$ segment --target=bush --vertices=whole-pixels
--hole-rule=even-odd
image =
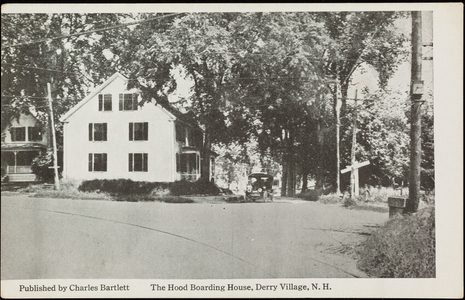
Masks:
[[[151,202],[158,201],[156,202],[175,203],[194,203],[194,201],[190,199],[177,196],[170,196],[170,195],[159,197],[159,196],[140,194],[133,194],[129,195],[119,195],[113,198],[117,201],[134,202]]]
[[[218,195],[221,193],[221,189],[219,188],[213,183],[207,180],[200,179],[195,182],[191,182],[183,180],[175,182],[173,184],[171,187],[171,194],[176,196],[185,195]]]
[[[399,216],[392,219],[383,227],[375,232],[362,244],[359,256],[358,267],[372,276],[383,278],[433,278],[436,276],[435,251],[435,212],[434,207],[430,206],[413,215],[407,216]]]
[[[191,182],[183,180],[172,183],[160,182],[139,182],[128,179],[118,179],[114,180],[95,180],[83,181],[79,187],[79,190],[85,192],[101,192],[108,193],[112,195],[141,195],[164,196],[170,194],[175,196],[188,195],[219,195],[221,191],[215,184],[209,181],[201,179],[195,182]]]
[[[329,194],[327,195],[323,195],[319,196],[319,202],[321,202],[327,204],[333,204],[340,203],[341,199],[341,197],[336,194]]]
[[[55,190],[55,187],[53,185],[40,183],[41,184],[28,184],[19,190],[22,193],[30,193],[32,197],[41,198],[55,198],[70,199],[103,200],[111,200],[111,198],[108,194],[102,193],[83,192],[78,190],[79,181],[69,180],[60,180],[60,190]]]
[[[49,167],[53,167],[53,154],[50,150],[46,152],[42,153],[32,161],[31,168],[32,172],[41,180],[47,182],[54,182],[54,169]]]
[[[342,200],[342,203],[344,207],[352,207],[357,206],[357,203],[355,199],[350,197],[350,195],[349,193],[345,193]]]
[[[319,193],[317,191],[313,190],[308,190],[303,193],[300,193],[296,195],[299,198],[309,201],[317,201],[319,197]]]
[[[115,195],[126,195],[135,194],[139,195],[144,194],[150,194],[155,189],[167,189],[170,187],[170,183],[158,182],[138,182],[127,179],[104,180],[100,180],[96,179],[96,180],[83,181],[79,188],[80,191],[89,192],[103,192]]]

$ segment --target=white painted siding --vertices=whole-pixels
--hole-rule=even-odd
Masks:
[[[136,111],[119,111],[119,94],[135,92],[125,90],[126,84],[122,78],[117,77],[114,81],[108,84],[99,94],[112,94],[112,111],[98,111],[98,94],[94,96],[65,120],[65,136],[64,141],[65,155],[64,160],[66,178],[90,180],[91,179],[116,179],[123,178],[138,181],[148,181],[165,182],[174,181],[175,175],[174,128],[169,116],[162,108],[151,103],[147,103]],[[148,153],[148,172],[129,172],[128,163],[128,153]],[[148,141],[129,141],[129,122],[148,122]],[[89,153],[107,153],[107,172],[89,172],[88,167],[88,159]],[[89,123],[107,123],[107,141],[89,141]]]
[[[35,126],[38,121],[37,120],[34,116],[27,114],[21,114],[19,118],[20,119],[13,118],[10,125],[8,126],[4,129],[5,135],[5,143],[9,144],[22,143],[22,144],[30,142],[30,141],[28,141],[27,127],[31,127]],[[26,141],[24,141],[12,142],[11,137],[10,131],[8,130],[12,127],[26,127]],[[47,134],[47,131],[44,127],[44,130],[42,134],[42,141],[32,141],[34,143],[38,143],[42,144],[47,145],[48,138]]]

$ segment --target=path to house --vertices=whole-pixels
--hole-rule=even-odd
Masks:
[[[20,194],[1,197],[1,279],[66,279],[115,278],[139,279],[162,278],[204,279],[211,278],[327,278],[366,277],[364,273],[356,269],[354,259],[344,251],[351,250],[350,246],[367,237],[367,233],[387,220],[388,213],[352,210],[337,206],[291,199],[278,199],[273,203],[209,203],[175,204],[152,202],[127,202],[33,198]]]

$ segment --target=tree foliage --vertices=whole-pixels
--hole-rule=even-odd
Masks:
[[[116,31],[106,31],[100,35],[96,33],[79,35],[73,35],[80,33],[119,23],[123,15],[111,14],[67,14],[2,14],[2,52],[1,76],[2,80],[2,129],[7,125],[12,117],[18,117],[22,113],[28,113],[32,108],[42,116],[47,116],[48,112],[47,91],[47,83],[51,83],[52,102],[59,145],[61,145],[62,130],[58,118],[65,113],[80,100],[85,97],[86,93],[96,84],[101,83],[115,71],[118,62],[105,56],[112,43],[118,40],[120,32]],[[38,118],[42,124],[47,124],[47,117]]]
[[[262,165],[274,170],[275,162],[282,165],[283,180],[292,194],[298,178],[315,178],[317,187],[334,186],[336,179],[336,120],[333,116],[338,98],[342,101],[341,164],[350,164],[350,158],[353,106],[347,97],[352,78],[356,69],[371,68],[377,71],[380,90],[364,96],[375,101],[359,103],[357,161],[369,159],[372,163],[370,183],[389,184],[394,180],[404,180],[408,167],[408,153],[409,107],[404,96],[388,90],[387,82],[397,69],[398,64],[408,57],[406,47],[408,38],[396,30],[396,20],[407,15],[400,12],[251,12],[247,13],[115,14],[2,14],[2,130],[11,117],[34,108],[46,124],[46,83],[51,82],[54,111],[56,120],[79,101],[94,86],[118,70],[129,77],[128,88],[136,87],[140,90],[143,101],[153,101],[165,107],[171,106],[170,97],[176,90],[179,75],[192,82],[192,92],[178,103],[188,108],[205,131],[202,176],[207,177],[209,156],[214,145],[222,145],[220,162],[226,171],[227,181],[235,180],[235,164],[254,164],[250,158],[250,143],[255,141]],[[434,187],[434,153],[432,108],[428,101],[423,116],[423,174]],[[112,26],[137,20],[138,24],[88,33],[93,30]],[[61,125],[57,125],[59,140],[61,145]],[[336,82],[340,89],[337,95]]]

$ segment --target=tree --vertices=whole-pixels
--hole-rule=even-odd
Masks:
[[[370,169],[371,175],[367,183],[374,185],[382,185],[387,186],[391,185],[395,182],[400,185],[403,182],[407,183],[409,160],[409,127],[407,113],[409,108],[407,95],[397,92],[380,90],[372,94],[365,92],[363,98],[368,100],[358,101],[358,112],[357,151],[355,154],[357,161],[369,160],[371,163]],[[348,124],[344,128],[342,143],[343,163],[350,165],[350,156],[352,127]],[[351,117],[355,109],[352,105],[348,105],[347,112],[348,120]]]
[[[229,88],[229,74],[234,58],[229,54],[232,41],[231,33],[228,29],[229,23],[234,21],[236,14],[218,13],[199,14],[194,13],[184,15],[175,19],[163,32],[155,31],[146,42],[139,46],[134,55],[136,59],[131,66],[131,77],[135,79],[132,84],[143,90],[142,96],[147,101],[155,101],[163,105],[168,105],[168,94],[174,90],[176,85],[172,70],[181,67],[185,75],[193,81],[193,94],[190,100],[190,106],[204,130],[203,155],[201,170],[201,178],[209,180],[210,160],[212,143],[221,142],[226,136],[226,130],[225,117],[222,111],[226,94]]]
[[[369,65],[379,72],[379,83],[381,87],[385,87],[389,78],[395,71],[399,62],[405,59],[407,51],[404,44],[407,39],[404,35],[396,32],[394,21],[405,13],[393,12],[329,12],[319,14],[325,25],[327,32],[326,47],[327,47],[325,56],[327,60],[324,67],[324,71],[327,77],[333,79],[329,85],[333,95],[334,114],[336,121],[336,148],[337,152],[336,159],[336,179],[338,193],[340,190],[339,181],[340,175],[339,171],[340,161],[340,121],[345,115],[348,90],[355,70],[364,65]]]
[[[105,79],[115,71],[117,60],[107,59],[105,55],[112,44],[119,40],[120,31],[116,30],[90,34],[85,32],[111,25],[119,24],[125,15],[109,14],[2,14],[2,62],[1,66],[2,88],[2,129],[7,125],[12,117],[17,117],[22,113],[26,113],[32,109],[39,113],[39,120],[44,127],[47,122],[48,110],[46,96],[46,89],[47,83],[51,83],[54,112],[58,143],[61,147],[62,131],[61,125],[58,121],[59,117],[66,112],[80,100],[84,97],[89,88]]]
[[[318,74],[310,57],[319,50],[314,47],[321,26],[314,21],[311,13],[252,13],[239,15],[240,22],[234,24],[237,37],[236,44],[240,51],[241,58],[233,69],[237,85],[243,92],[244,97],[236,100],[236,104],[250,106],[257,121],[252,132],[257,137],[262,154],[268,150],[282,165],[282,195],[295,194],[296,178],[296,152],[298,132],[303,129],[302,125],[307,114],[306,103],[312,91],[313,83],[318,78]]]

